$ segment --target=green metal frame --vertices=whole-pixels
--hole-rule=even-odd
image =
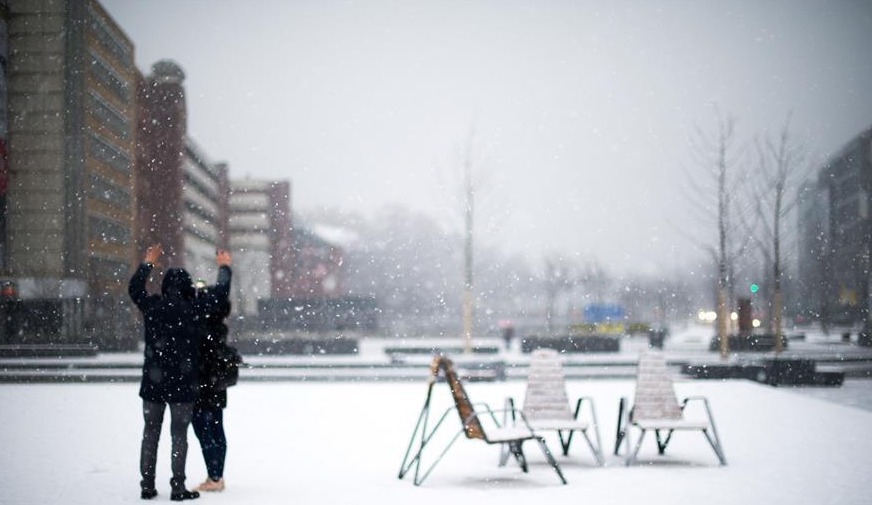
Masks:
[[[462,434],[471,439],[480,439],[489,444],[500,444],[506,449],[500,458],[500,466],[504,466],[510,454],[514,457],[523,471],[528,473],[528,465],[522,449],[523,442],[527,440],[536,440],[549,463],[555,471],[563,484],[567,482],[560,468],[542,437],[533,433],[522,412],[512,409],[493,410],[485,403],[474,404],[470,401],[449,359],[443,356],[436,356],[431,366],[431,372],[426,399],[419,415],[402,462],[398,476],[401,480],[414,468],[413,482],[416,486],[422,483]],[[450,413],[457,410],[461,417],[461,426],[430,466],[422,470],[421,466],[423,453]],[[510,415],[512,419],[520,420],[529,430],[529,435],[509,440],[490,440],[480,421],[480,417],[486,415],[495,426],[506,426],[497,420],[496,413],[503,413],[506,420]],[[429,422],[433,387],[441,369],[452,391],[456,406],[446,409],[430,429]]]

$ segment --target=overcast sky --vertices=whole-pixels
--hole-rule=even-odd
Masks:
[[[137,65],[146,74],[157,59],[174,59],[185,70],[190,135],[216,161],[228,161],[232,176],[291,180],[294,211],[310,211],[323,205],[370,214],[393,203],[443,218],[456,215],[457,152],[474,133],[472,145],[482,158],[475,166],[488,175],[479,216],[481,241],[535,257],[551,250],[596,259],[612,271],[651,271],[681,267],[702,255],[679,230],[697,226],[691,234],[711,236],[687,218],[700,210],[685,203],[682,175],[694,164],[689,138],[697,127],[714,132],[716,109],[736,117],[738,137],[747,138],[780,127],[791,109],[793,130],[823,159],[872,123],[872,1],[440,1],[362,1],[100,0],[135,44]]]

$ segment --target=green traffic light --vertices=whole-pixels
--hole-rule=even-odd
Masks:
[[[751,293],[757,293],[759,289],[759,287],[756,283],[752,283],[749,288]]]

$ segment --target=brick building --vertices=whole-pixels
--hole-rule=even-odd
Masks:
[[[226,163],[213,163],[187,133],[187,115],[184,86],[184,72],[175,62],[162,60],[153,65],[151,74],[139,80],[138,95],[139,118],[136,172],[136,189],[137,211],[135,222],[136,249],[137,257],[141,257],[148,245],[160,243],[164,250],[163,267],[182,267],[188,269],[194,279],[201,278],[211,283],[217,272],[214,262],[216,248],[227,248],[228,196],[228,168]]]
[[[343,257],[343,252],[342,248],[330,243],[311,231],[302,228],[296,230],[294,235],[295,265],[295,273],[293,291],[291,297],[299,299],[328,298],[339,298],[345,295],[342,271]]]

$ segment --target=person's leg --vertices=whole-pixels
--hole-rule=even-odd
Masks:
[[[226,440],[224,435],[222,409],[195,408],[193,420],[194,430],[200,443],[208,474],[211,479],[217,481],[223,476],[223,470],[226,451]]]
[[[171,419],[172,457],[172,473],[171,486],[173,495],[185,492],[185,468],[188,445],[187,440],[187,432],[191,421],[193,410],[193,403],[170,403]]]
[[[223,478],[223,473],[226,450],[226,440],[223,428],[223,409],[205,409],[195,408],[193,424],[196,433],[201,445],[204,459],[207,468],[208,478],[199,487],[199,491],[223,491],[224,487]]]
[[[195,434],[199,442],[208,473],[209,465],[209,449],[211,445],[211,441],[207,430],[209,421],[208,410],[200,408],[195,406],[192,417],[192,426]]]
[[[223,477],[224,466],[225,462],[227,447],[226,437],[223,426],[223,409],[213,409],[212,438],[215,444],[214,455],[214,467],[210,474],[214,481]]]
[[[155,490],[155,477],[157,452],[165,408],[165,404],[161,403],[151,402],[143,400],[143,408],[144,428],[141,446],[140,463],[140,469],[142,478],[141,485],[144,497]]]

